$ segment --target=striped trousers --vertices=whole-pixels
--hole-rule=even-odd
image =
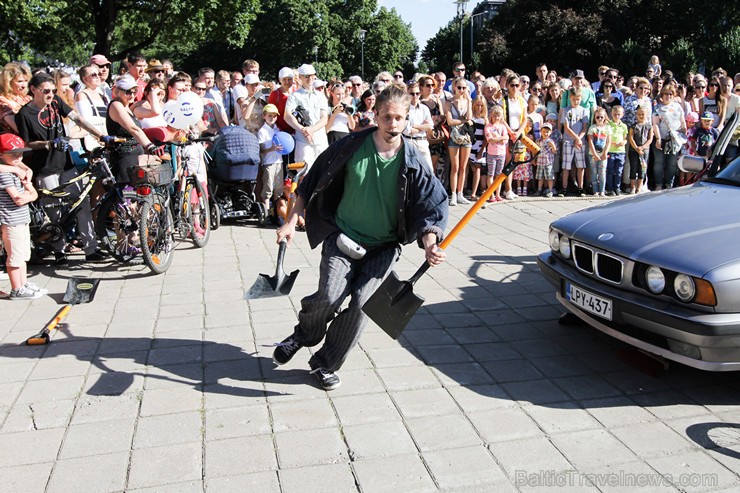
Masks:
[[[363,259],[355,260],[348,257],[340,251],[336,244],[337,234],[332,234],[323,242],[318,291],[302,299],[295,336],[299,343],[309,347],[316,346],[324,340],[322,347],[310,358],[309,365],[313,370],[320,367],[334,372],[340,369],[350,352],[357,343],[369,319],[361,309],[364,304],[380,285],[391,270],[400,253],[400,247],[382,248],[367,254]],[[351,298],[348,306],[340,311],[342,304],[350,294]]]

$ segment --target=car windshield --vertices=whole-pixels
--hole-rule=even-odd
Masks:
[[[740,155],[732,161],[721,171],[714,176],[705,180],[710,182],[728,184],[738,186],[740,186]]]

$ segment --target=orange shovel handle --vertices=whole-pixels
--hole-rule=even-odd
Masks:
[[[508,175],[509,175],[510,171],[508,173],[505,171],[497,176],[492,183],[467,212],[448,234],[440,244],[439,247],[444,250],[462,230],[493,194],[497,187],[501,185]]]
[[[46,325],[45,330],[51,331],[67,316],[72,306],[71,304],[67,304],[59,310],[54,318]]]

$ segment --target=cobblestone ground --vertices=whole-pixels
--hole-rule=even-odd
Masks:
[[[286,270],[301,269],[291,296],[246,302],[241,298],[260,272],[271,272],[277,251],[273,229],[259,229],[250,223],[221,226],[203,251],[182,243],[167,274],[152,277],[144,267],[102,266],[91,273],[102,280],[94,302],[74,307],[64,328],[47,347],[18,345],[44,325],[58,309],[68,277],[92,275],[74,260],[68,269],[35,271],[32,280],[50,289],[50,296],[29,303],[0,301],[0,491],[7,492],[191,492],[292,492],[571,491],[737,491],[740,483],[740,378],[735,374],[710,374],[677,365],[655,378],[623,362],[617,355],[621,344],[587,327],[560,327],[556,320],[563,311],[534,263],[537,254],[547,248],[547,225],[556,218],[594,202],[589,200],[528,200],[495,205],[481,212],[448,250],[448,263],[432,270],[414,288],[426,301],[398,342],[371,325],[341,371],[342,387],[329,393],[319,389],[307,366],[309,350],[303,348],[287,366],[274,368],[271,345],[291,333],[302,298],[316,287],[319,256],[301,235],[287,254]],[[402,279],[410,276],[423,259],[421,251],[409,245],[396,269]],[[451,224],[465,212],[459,207],[452,209]]]

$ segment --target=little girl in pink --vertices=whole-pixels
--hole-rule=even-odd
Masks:
[[[494,106],[490,113],[489,123],[484,128],[484,136],[487,146],[486,165],[487,163],[487,187],[491,185],[496,177],[502,173],[505,161],[507,144],[509,139],[507,127],[504,123],[504,114],[502,106]],[[501,188],[501,184],[496,188],[494,196],[490,197],[488,202],[499,202],[503,200],[500,194]]]

